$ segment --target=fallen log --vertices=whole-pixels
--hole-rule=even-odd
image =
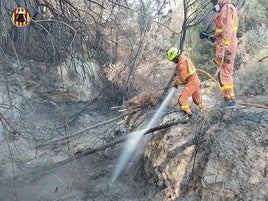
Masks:
[[[53,145],[61,142],[64,141],[64,143],[68,143],[70,140],[70,138],[77,137],[78,137],[85,133],[85,132],[99,127],[112,122],[122,118],[126,116],[131,115],[137,112],[138,111],[133,111],[126,114],[122,115],[119,116],[104,122],[99,123],[79,131],[68,136],[62,137],[63,138],[58,138],[52,141],[38,145],[37,147],[36,145],[36,149],[39,149],[44,147]]]
[[[77,160],[89,155],[97,152],[102,151],[108,148],[123,142],[129,137],[127,135],[116,140],[99,147],[95,148],[88,148],[83,151],[81,151],[75,152],[73,156],[56,164],[60,165],[63,165],[72,161]],[[178,120],[176,121],[170,122],[165,124],[148,129],[144,134],[145,135],[160,130],[169,128],[180,123],[180,124],[184,124],[187,122],[184,120]]]
[[[259,104],[245,103],[239,103],[239,105],[250,107],[262,108],[263,109],[268,109],[268,106],[263,105]]]

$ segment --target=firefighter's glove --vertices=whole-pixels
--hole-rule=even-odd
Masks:
[[[232,63],[231,62],[231,53],[228,49],[226,52],[225,50],[224,57],[224,62],[228,64]]]
[[[203,39],[209,39],[209,34],[205,31],[201,31],[199,35],[200,38]]]
[[[213,44],[216,40],[211,34],[208,39],[209,39]]]
[[[178,79],[176,80],[175,81],[173,87],[178,88],[178,86],[182,84],[182,82]]]
[[[223,59],[217,57],[213,59],[213,61],[217,66],[221,66],[222,60]]]
[[[199,35],[200,38],[203,39],[207,39],[214,43],[215,42],[215,38],[211,35],[205,31],[201,31]]]
[[[218,57],[214,58],[213,61],[217,66],[221,66],[222,64],[222,62],[229,64],[231,63],[231,53],[229,50],[225,51],[223,61],[222,58]]]

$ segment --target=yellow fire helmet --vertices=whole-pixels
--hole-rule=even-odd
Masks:
[[[174,47],[171,47],[167,52],[167,56],[168,60],[172,61],[173,60],[179,55],[180,55],[180,50]]]

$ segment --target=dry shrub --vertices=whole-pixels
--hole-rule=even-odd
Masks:
[[[134,108],[139,107],[144,108],[149,106],[153,106],[156,105],[156,104],[159,99],[161,95],[162,91],[157,91],[157,92],[150,90],[145,90],[143,91],[142,91],[138,94],[133,97],[124,103],[127,108]]]
[[[237,72],[237,94],[243,96],[261,95],[265,96],[268,95],[268,67],[267,69],[268,61],[268,45],[267,41],[268,31],[266,23],[259,25],[255,25],[256,28],[245,33],[241,39],[238,48],[238,55],[237,55],[240,59],[240,66]]]
[[[267,65],[260,63],[256,63],[253,65],[247,70],[242,74],[240,76],[238,79],[237,87],[238,87],[237,93],[240,95],[244,96],[257,95],[268,95],[268,70]]]

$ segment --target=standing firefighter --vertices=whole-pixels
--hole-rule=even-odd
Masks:
[[[177,64],[177,75],[180,77],[174,81],[174,87],[177,88],[179,84],[180,85],[185,84],[185,86],[179,97],[178,102],[180,105],[181,110],[186,114],[187,121],[192,114],[192,112],[188,104],[188,99],[192,96],[194,102],[200,109],[204,109],[204,107],[201,100],[200,91],[200,81],[198,76],[196,72],[196,69],[191,60],[185,56],[181,55],[179,50],[177,48],[171,47],[167,52],[167,56],[168,60],[172,61]]]
[[[237,105],[236,104],[233,83],[233,78],[234,60],[236,55],[237,47],[237,39],[236,34],[238,26],[238,16],[237,11],[234,5],[228,0],[211,0],[214,6],[214,9],[217,13],[214,19],[215,31],[214,35],[210,35],[203,30],[200,34],[201,39],[205,38],[209,39],[214,42],[215,41],[216,50],[216,54],[213,60],[214,61],[219,72],[218,76],[221,87],[223,94],[224,99],[220,106],[221,108],[228,107]]]

